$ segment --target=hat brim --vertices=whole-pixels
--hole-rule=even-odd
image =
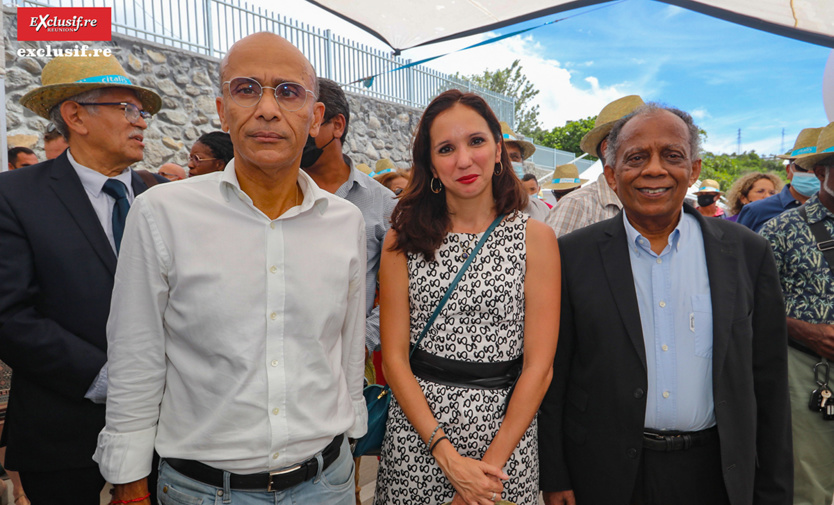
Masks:
[[[585,153],[598,158],[597,148],[599,145],[611,131],[616,121],[613,121],[596,127],[589,131],[580,141],[580,147]]]
[[[517,145],[521,150],[522,160],[527,160],[536,150],[535,145],[530,142],[521,140],[504,140],[505,144],[513,143]]]
[[[830,157],[834,157],[834,152],[830,152],[817,153],[801,155],[794,158],[791,160],[807,170],[812,170],[816,164]]]
[[[719,190],[712,189],[708,189],[710,190],[702,190],[695,192],[691,193],[695,195],[708,194],[722,194],[725,193]]]
[[[589,180],[580,178],[580,183],[545,183],[541,185],[541,189],[546,189],[559,190],[570,189],[578,187],[588,182]]]
[[[162,98],[152,90],[139,86],[123,84],[103,83],[62,83],[39,87],[29,92],[20,99],[20,104],[45,119],[50,119],[49,112],[55,105],[75,95],[96,89],[107,88],[123,88],[133,90],[142,104],[144,111],[154,114],[160,110],[162,105]]]

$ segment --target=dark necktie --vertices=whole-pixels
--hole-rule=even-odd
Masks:
[[[118,255],[124,231],[126,218],[130,207],[127,196],[127,190],[125,185],[120,181],[111,178],[106,181],[102,189],[103,192],[115,199],[112,215],[112,224],[114,239],[117,255]]]

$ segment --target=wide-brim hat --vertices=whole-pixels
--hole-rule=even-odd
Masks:
[[[814,151],[796,156],[793,161],[798,164],[803,168],[810,170],[818,163],[830,157],[834,156],[834,121],[821,129],[816,142]]]
[[[531,156],[537,150],[534,144],[525,140],[519,135],[512,131],[508,124],[505,122],[500,122],[504,143],[514,143],[519,146],[522,155],[522,159],[525,160]]]
[[[544,189],[551,189],[560,190],[571,189],[580,186],[588,181],[588,179],[580,179],[578,169],[574,164],[558,165],[550,177],[550,182],[545,182],[540,186]]]
[[[816,154],[816,144],[823,127],[817,128],[806,128],[800,131],[793,148],[783,155],[777,155],[776,158],[787,160],[792,160],[803,154]]]
[[[397,168],[391,160],[387,158],[384,158],[377,161],[375,165],[375,170],[370,174],[372,177],[386,173],[393,172],[397,170]]]
[[[597,147],[610,132],[616,121],[626,116],[645,104],[641,97],[637,95],[629,95],[611,102],[602,109],[596,119],[594,128],[583,136],[580,143],[580,148],[586,153],[592,156],[597,156]]]
[[[44,66],[41,76],[42,86],[30,91],[20,99],[20,103],[40,116],[49,119],[49,111],[56,105],[70,97],[88,91],[101,88],[117,87],[133,90],[142,104],[144,111],[154,114],[160,110],[162,103],[161,97],[152,90],[132,84],[123,68],[114,55],[108,56],[62,56],[54,58]]]
[[[696,195],[713,193],[716,194],[724,194],[720,189],[720,185],[717,181],[709,179],[705,179],[700,185],[698,191],[692,193]]]
[[[370,166],[364,163],[360,163],[356,165],[356,168],[363,173],[367,175],[370,175],[373,171]]]

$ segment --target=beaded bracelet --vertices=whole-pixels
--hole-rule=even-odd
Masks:
[[[437,439],[431,447],[430,445],[430,454],[433,454],[433,451],[436,446],[443,440],[449,440],[447,436],[444,435]]]
[[[110,502],[110,505],[116,505],[134,503],[143,501],[149,498],[151,495],[149,492],[148,494],[142,497],[137,498],[128,500],[115,500]]]
[[[432,433],[429,440],[427,444],[427,446],[431,447],[432,443],[433,440],[438,430],[442,427],[442,423],[438,423],[438,424]]]

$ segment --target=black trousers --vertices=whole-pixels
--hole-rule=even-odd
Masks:
[[[643,449],[636,483],[631,502],[632,505],[730,505],[723,479],[719,440],[716,438],[705,445],[684,450],[665,452]]]
[[[52,505],[57,504],[76,505],[98,505],[100,501],[100,496],[105,484],[105,480],[101,475],[97,466],[87,468],[41,472],[23,471],[19,472],[23,488],[32,505]]]

